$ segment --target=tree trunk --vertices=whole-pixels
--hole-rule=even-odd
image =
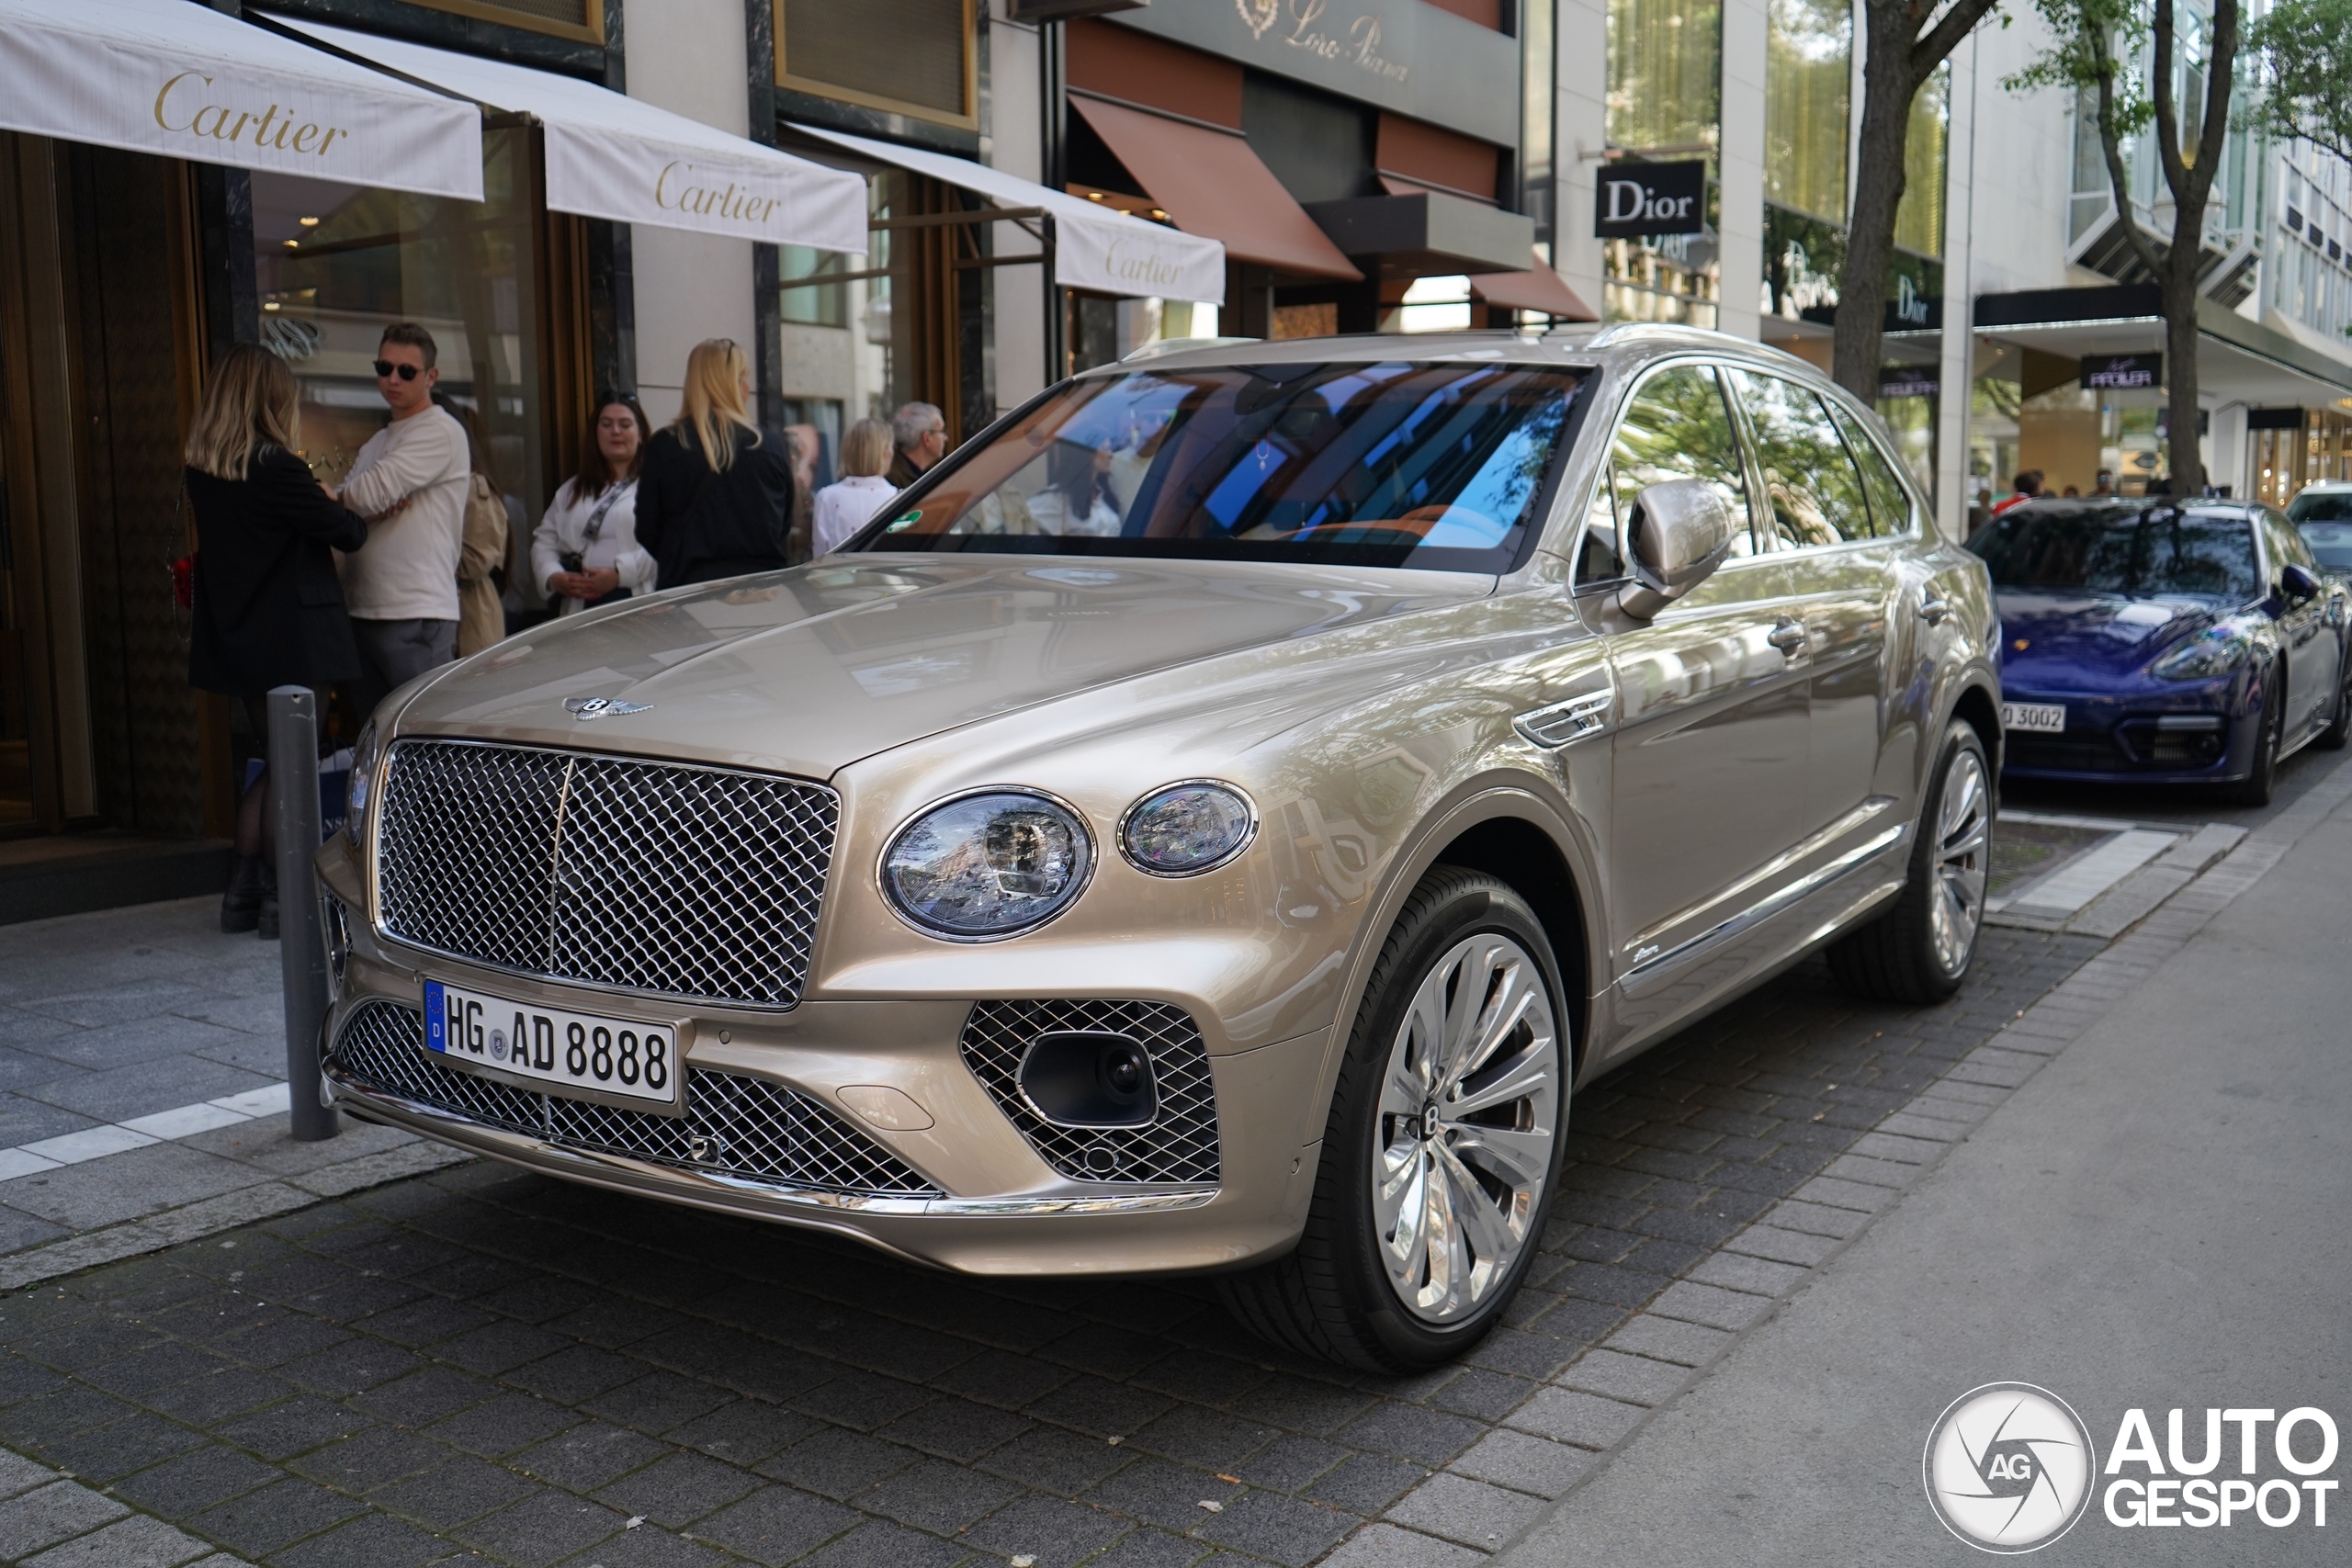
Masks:
[[[2191,222],[2191,215],[2182,211],[2162,275],[2162,296],[2166,345],[2164,377],[2167,390],[2169,472],[2175,497],[2200,495],[2205,485],[2199,431],[2199,415],[2198,363],[2197,279],[2203,203]]]
[[[1907,141],[1912,104],[1922,79],[1914,74],[1914,32],[1904,0],[1866,0],[1865,85],[1853,203],[1839,287],[1833,358],[1834,379],[1875,408],[1883,353],[1883,319],[1895,221],[1905,189]]]

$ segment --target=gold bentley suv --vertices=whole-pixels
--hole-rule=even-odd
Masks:
[[[1214,1272],[1240,1320],[1288,1347],[1368,1368],[1406,1369],[1457,1354],[1501,1314],[1543,1230],[1576,1089],[1816,949],[1860,993],[1921,1001],[1951,992],[1969,969],[1983,906],[2000,732],[1995,612],[1982,563],[1944,541],[1878,419],[1798,360],[1713,333],[1623,324],[1598,331],[1165,344],[1053,388],[940,463],[840,551],[794,570],[653,594],[541,626],[395,692],[361,740],[347,827],[318,859],[333,978],[322,1091],[351,1113],[613,1191],[834,1232],[943,1269],[1001,1276]]]

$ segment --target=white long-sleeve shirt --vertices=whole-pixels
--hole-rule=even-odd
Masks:
[[[435,406],[393,423],[365,443],[339,493],[345,507],[373,520],[399,506],[397,513],[371,523],[368,542],[358,552],[337,558],[349,614],[356,620],[458,620],[459,614],[457,575],[471,476],[465,430],[454,417]]]
[[[823,555],[837,548],[872,519],[895,495],[898,490],[881,476],[849,476],[819,491],[815,496],[811,527],[813,554]]]
[[[617,487],[620,492],[581,498],[576,480],[568,480],[560,488],[532,536],[533,572],[543,592],[554,598],[548,581],[563,570],[560,558],[566,552],[580,551],[585,570],[615,570],[619,586],[638,595],[651,591],[656,578],[655,561],[636,543],[633,505],[638,483],[633,478]],[[612,501],[594,546],[582,546],[590,518],[607,499]],[[579,602],[565,599],[560,614],[577,609]]]

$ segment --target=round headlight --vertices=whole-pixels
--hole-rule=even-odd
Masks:
[[[1257,814],[1249,797],[1231,786],[1212,781],[1184,781],[1146,795],[1130,808],[1121,826],[1121,850],[1136,868],[1155,876],[1184,876],[1209,871],[1230,862],[1247,847],[1256,830]]]
[[[1078,814],[1047,795],[1025,791],[998,790],[970,795],[944,803],[912,820],[893,839],[882,861],[881,880],[888,897],[903,916],[927,931],[964,941],[1016,936],[1054,918],[1081,893],[1092,870],[1092,843]]]
[[[347,784],[345,830],[354,846],[365,847],[365,818],[369,805],[373,773],[377,757],[377,730],[371,720],[363,728],[355,747]]]

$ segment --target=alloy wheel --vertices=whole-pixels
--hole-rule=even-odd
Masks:
[[[1542,1208],[1560,1124],[1562,1064],[1556,1026],[1542,968],[1529,953],[1509,936],[1483,931],[1454,943],[1423,976],[1394,1039],[1382,1084],[1374,1136],[1372,1201],[1377,1249],[1396,1298],[1416,1317],[1431,1325],[1455,1322],[1478,1311],[1513,1271]]]
[[[1974,750],[1963,747],[1954,750],[1946,770],[1939,804],[1934,856],[1934,895],[1930,906],[1930,929],[1937,961],[1948,975],[1956,973],[1968,962],[1982,918],[1988,869],[1991,802],[1983,759]]]

